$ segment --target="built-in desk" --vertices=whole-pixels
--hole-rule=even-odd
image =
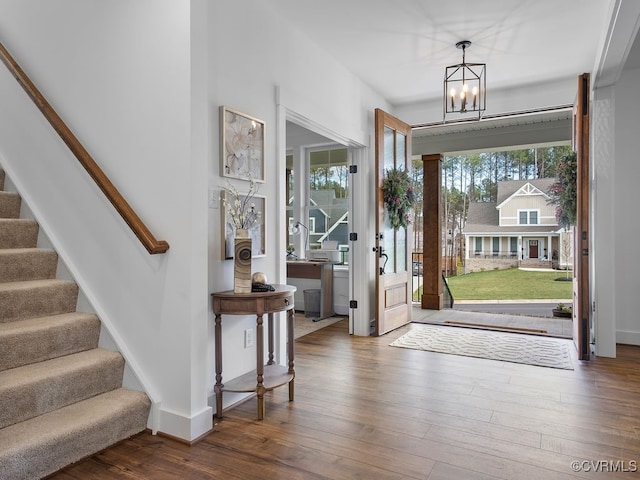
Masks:
[[[336,262],[324,261],[295,260],[287,262],[287,279],[316,279],[320,281],[320,313],[318,318],[313,318],[314,322],[334,315],[333,298],[333,267]]]

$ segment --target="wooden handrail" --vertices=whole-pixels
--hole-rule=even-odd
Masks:
[[[126,222],[150,254],[165,253],[169,248],[169,244],[163,240],[157,240],[91,156],[41,93],[1,43],[0,44],[0,58],[5,65],[62,139]]]

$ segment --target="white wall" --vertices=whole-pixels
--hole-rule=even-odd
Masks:
[[[592,84],[595,88],[592,100],[591,143],[591,190],[592,198],[591,221],[591,237],[592,295],[595,305],[594,319],[596,355],[616,357],[616,343],[640,345],[640,319],[637,314],[640,282],[636,274],[638,261],[633,242],[640,232],[640,225],[635,220],[635,204],[632,193],[637,190],[636,183],[639,174],[637,126],[640,120],[640,101],[636,93],[640,77],[636,55],[629,52],[637,47],[636,39],[640,14],[640,4],[631,0],[617,0],[611,3],[612,12],[609,29],[602,34],[602,55],[596,61]]]
[[[600,88],[595,91],[592,126],[593,138],[592,146],[593,205],[593,262],[594,274],[593,297],[595,304],[596,355],[615,357],[615,343],[640,345],[640,319],[637,314],[639,307],[637,293],[640,289],[640,280],[635,274],[638,261],[634,241],[640,234],[640,224],[634,221],[636,204],[628,194],[637,190],[636,181],[640,174],[640,166],[637,161],[638,144],[637,137],[637,126],[640,121],[640,99],[634,94],[640,81],[640,69],[624,71],[615,86]]]
[[[637,251],[634,240],[640,237],[640,223],[635,221],[637,205],[629,194],[637,191],[637,181],[640,176],[640,164],[638,160],[638,126],[640,122],[640,99],[636,93],[640,83],[640,69],[624,72],[614,88],[615,102],[615,150],[613,172],[615,187],[612,200],[613,224],[613,243],[609,246],[614,250],[613,268],[610,279],[614,287],[613,294],[616,305],[615,318],[618,343],[629,343],[640,345],[640,324],[638,294],[640,290],[640,279],[637,274]],[[602,202],[607,202],[607,198],[600,198]]]
[[[219,157],[219,105],[226,105],[265,121],[266,142],[265,181],[258,192],[267,197],[266,257],[253,259],[252,270],[265,272],[270,283],[285,283],[285,201],[284,197],[285,159],[277,157],[279,132],[276,127],[280,107],[324,128],[322,133],[331,132],[342,138],[368,146],[373,123],[374,107],[389,108],[388,104],[317,46],[307,40],[298,29],[293,29],[274,14],[259,0],[240,1],[226,0],[212,3],[208,13],[210,62],[209,67],[209,111],[212,146],[208,177],[209,186],[216,189],[226,186],[227,179],[220,176]],[[255,317],[224,317],[222,322],[224,342],[223,361],[223,379],[230,379],[255,368],[255,350],[243,348],[243,331],[248,328],[255,328]],[[209,209],[209,291],[233,289],[233,261],[221,259],[220,208]],[[362,248],[367,248],[366,243],[370,232],[362,232]],[[369,165],[362,165],[359,175],[369,175]],[[235,180],[234,185],[246,191],[246,182]],[[209,378],[213,379],[213,348],[209,360],[211,371]],[[225,406],[238,399],[229,395],[224,399]],[[369,215],[363,208],[357,215]],[[213,334],[211,330],[209,341],[213,344]],[[360,204],[372,205],[368,200]],[[372,275],[365,271],[362,276]]]
[[[154,401],[161,402],[157,424],[152,417],[150,426],[188,440],[212,427],[211,410],[206,401],[207,390],[206,365],[207,308],[206,163],[201,129],[192,128],[192,122],[200,113],[192,106],[204,103],[204,93],[198,101],[191,77],[191,54],[207,57],[191,46],[190,2],[167,0],[58,0],[54,2],[31,0],[4,0],[0,5],[0,38],[155,235],[171,244],[168,254],[150,256],[48,126],[3,67],[0,71],[0,158],[90,301],[117,341]]]
[[[596,340],[595,351],[596,355],[612,357],[616,357],[616,285],[620,279],[616,276],[614,259],[616,253],[614,248],[616,235],[615,194],[615,114],[614,87],[598,88],[594,93],[592,105],[591,173],[592,183],[592,252],[591,260],[592,270],[592,298],[595,303],[594,322],[594,332]]]
[[[281,194],[285,160],[277,158],[277,115],[282,107],[354,144],[369,146],[374,107],[389,109],[389,105],[323,51],[278,19],[259,1],[131,0],[4,0],[0,5],[0,41],[9,49],[154,234],[172,245],[167,254],[150,256],[9,75],[0,67],[0,164],[5,167],[80,286],[156,404],[150,427],[191,441],[212,426],[210,402],[214,381],[213,321],[209,293],[232,288],[232,262],[220,259],[220,209],[208,208],[208,187],[219,188],[226,183],[219,175],[219,105],[229,105],[266,121],[266,181],[260,193],[267,196],[268,225],[265,257],[254,261],[254,269],[266,272],[271,283],[284,282],[284,198]],[[253,318],[243,317],[224,322],[224,372],[226,380],[255,368],[255,351],[242,348],[242,331],[255,323]],[[360,160],[360,172],[369,184],[370,151]],[[359,232],[363,249],[367,249],[370,232]],[[371,212],[358,211],[363,225]],[[369,189],[359,189],[368,206]]]

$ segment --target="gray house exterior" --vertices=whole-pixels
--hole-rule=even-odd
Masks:
[[[521,266],[563,268],[572,263],[572,232],[559,227],[556,218],[554,205],[549,204],[548,190],[554,182],[555,178],[546,178],[498,182],[497,202],[473,202],[469,206],[466,224],[463,230],[465,241],[465,272],[471,272],[492,269],[501,269]]]
[[[348,264],[349,240],[349,228],[348,219],[349,207],[347,198],[336,198],[334,189],[310,190],[309,217],[305,226],[308,228],[308,249],[316,249],[321,248],[322,242],[328,240],[337,242],[337,249],[342,252],[341,261]],[[295,221],[290,211],[287,211],[287,218],[290,230]],[[293,196],[289,200],[289,207],[293,203]]]

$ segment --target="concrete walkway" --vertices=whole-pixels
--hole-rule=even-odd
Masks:
[[[433,310],[424,310],[414,305],[412,322],[425,323],[497,329],[516,332],[568,338],[572,338],[572,320],[564,318],[548,318],[519,315],[465,311],[453,309]]]
[[[504,329],[506,331],[510,331],[569,338],[573,335],[572,319],[552,317],[550,309],[559,303],[571,305],[572,299],[520,299],[498,300],[455,300],[453,309],[435,310],[422,310],[418,304],[414,304],[412,322],[456,325],[463,324],[480,328]],[[477,305],[498,304],[552,304],[541,307],[540,316],[501,313],[499,307],[493,312],[485,312],[471,311],[471,305]],[[422,284],[422,276],[414,276],[412,287],[414,292]],[[534,268],[521,268],[521,270],[558,272],[559,270]],[[465,310],[455,308],[460,305],[465,305]]]

